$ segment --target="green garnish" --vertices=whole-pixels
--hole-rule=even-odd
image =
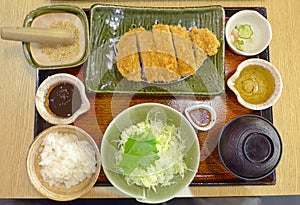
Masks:
[[[140,168],[146,171],[148,167],[155,164],[155,161],[159,159],[158,152],[158,150],[156,146],[157,142],[151,131],[152,130],[148,130],[144,133],[136,134],[130,137],[125,144],[125,149],[121,160],[118,166],[123,169],[125,175],[129,175],[135,168]]]
[[[233,43],[235,47],[239,50],[243,51],[244,40],[243,42],[243,40],[239,40]]]
[[[244,24],[242,25],[238,25],[234,28],[238,31],[238,35],[240,38],[247,39],[251,38],[252,34],[253,36],[253,31],[250,25],[248,24]]]
[[[116,155],[116,171],[122,173],[127,183],[149,188],[156,191],[156,186],[167,186],[173,184],[174,176],[184,177],[187,166],[184,161],[185,151],[185,143],[182,139],[180,131],[175,125],[168,125],[163,121],[156,117],[156,114],[151,116],[155,116],[154,119],[149,117],[149,112],[145,120],[131,126],[122,131],[118,144],[119,151]]]

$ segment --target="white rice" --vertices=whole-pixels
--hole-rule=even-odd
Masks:
[[[67,189],[83,181],[87,178],[91,177],[92,174],[96,172],[96,163],[95,152],[92,147],[90,143],[84,140],[78,140],[77,136],[72,134],[68,134],[56,132],[57,133],[52,133],[46,136],[42,143],[43,149],[41,155],[39,164],[41,168],[40,172],[45,182],[47,182],[50,186],[54,186],[58,187],[64,184]]]

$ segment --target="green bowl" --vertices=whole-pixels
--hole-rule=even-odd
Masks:
[[[168,106],[156,103],[145,103],[130,107],[119,114],[110,124],[106,130],[103,137],[101,146],[102,162],[103,169],[105,174],[112,185],[124,193],[137,199],[138,201],[146,203],[162,203],[171,199],[179,192],[190,184],[194,177],[198,169],[200,160],[200,148],[198,139],[195,130],[184,116],[179,112]],[[128,185],[122,174],[115,169],[116,165],[116,161],[115,157],[118,150],[117,141],[120,137],[121,132],[125,129],[146,119],[148,111],[158,110],[160,114],[158,118],[162,119],[163,118],[167,124],[173,124],[178,127],[185,141],[185,155],[184,160],[189,170],[185,172],[184,177],[176,176],[172,180],[174,183],[168,186],[156,186],[156,192],[151,189],[132,184]]]
[[[81,58],[80,59],[73,62],[63,63],[63,64],[58,62],[57,64],[47,65],[43,65],[38,63],[34,58],[32,54],[31,47],[29,42],[23,42],[23,51],[26,58],[30,65],[35,68],[44,69],[60,69],[79,66],[85,62],[88,56],[89,48],[89,26],[87,17],[83,9],[76,6],[68,5],[48,5],[50,6],[46,6],[40,7],[32,11],[26,16],[24,20],[23,27],[31,27],[32,24],[35,19],[36,18],[42,15],[47,14],[54,13],[52,14],[61,13],[67,13],[76,15],[80,20],[83,26],[84,38],[84,53],[83,53]]]

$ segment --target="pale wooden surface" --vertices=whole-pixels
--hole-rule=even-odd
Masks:
[[[155,6],[183,6],[220,5],[228,7],[266,7],[269,20],[273,29],[273,39],[270,46],[270,60],[281,72],[284,83],[284,89],[282,97],[274,107],[274,123],[282,136],[284,148],[282,160],[277,169],[277,184],[273,186],[237,186],[191,187],[182,192],[178,196],[251,196],[278,195],[300,195],[300,166],[298,158],[300,154],[299,132],[300,128],[300,83],[299,66],[300,62],[299,37],[300,30],[298,22],[300,18],[299,10],[300,6],[300,0],[290,0],[286,1],[278,0],[249,0],[215,1],[180,1],[158,0],[149,2],[137,1],[102,1],[109,4]],[[0,111],[1,115],[0,122],[1,133],[0,138],[0,198],[31,198],[42,197],[30,183],[27,175],[25,162],[28,148],[33,139],[34,119],[35,71],[25,60],[20,42],[15,42],[0,40],[0,92],[1,100]],[[31,0],[23,1],[1,0],[0,26],[22,26],[23,20],[28,12],[38,7],[50,4],[71,4],[86,8],[90,7],[96,1],[39,1]],[[98,187],[83,197],[107,198],[112,197],[126,197],[114,188]]]

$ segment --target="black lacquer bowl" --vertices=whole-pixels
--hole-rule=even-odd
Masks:
[[[222,130],[220,135],[218,147],[219,155],[223,164],[227,169],[230,172],[239,178],[246,180],[259,180],[269,175],[276,167],[281,159],[282,151],[282,145],[281,138],[278,132],[271,122],[260,116],[248,114],[250,115],[244,115],[236,118],[227,123]]]

